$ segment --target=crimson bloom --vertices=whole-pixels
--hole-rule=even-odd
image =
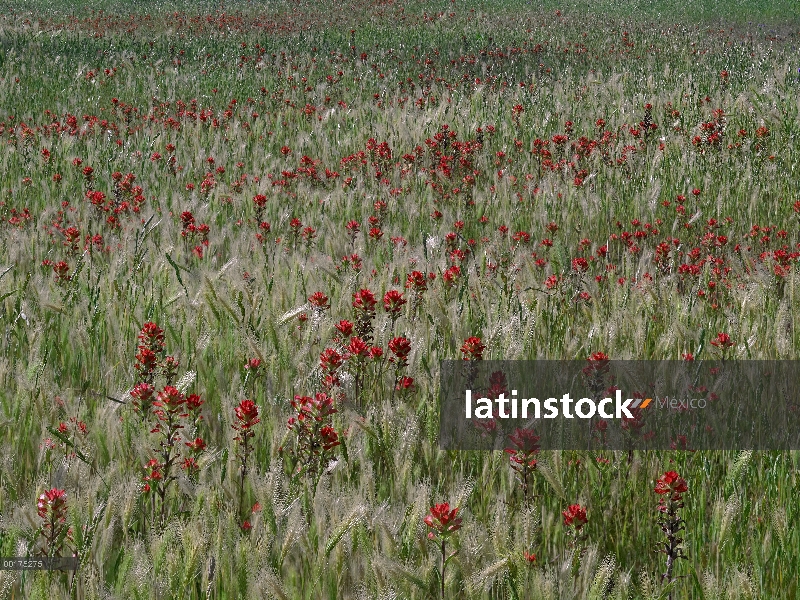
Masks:
[[[418,293],[427,290],[427,281],[424,273],[418,271],[414,271],[407,275],[405,287],[408,288],[414,288]]]
[[[368,354],[369,348],[367,344],[360,337],[354,336],[347,347],[350,357],[356,357],[365,356]]]
[[[330,426],[325,426],[320,429],[320,441],[322,445],[323,450],[329,450],[334,447],[340,445],[337,432]]]
[[[395,337],[389,342],[388,346],[389,348],[397,358],[397,362],[404,365],[411,350],[411,341],[404,337]],[[393,357],[392,361],[395,362]]]
[[[173,412],[181,408],[186,401],[185,396],[176,388],[172,386],[165,386],[162,391],[158,393],[157,400],[154,404],[156,406],[167,409],[169,411]]]
[[[334,348],[327,348],[321,353],[320,360],[320,365],[323,370],[324,371],[329,374],[333,373],[342,365],[343,358]]]
[[[308,299],[310,303],[315,309],[320,310],[324,310],[330,308],[329,298],[323,293],[318,291],[311,295]]]
[[[588,377],[596,379],[603,376],[609,372],[609,356],[602,352],[595,352],[587,358],[589,365],[581,371]]]
[[[585,272],[588,268],[588,262],[584,257],[579,257],[571,260],[572,269],[577,272]]]
[[[718,347],[724,350],[735,345],[731,340],[730,336],[726,333],[720,332],[715,339],[710,342],[712,346]]]
[[[162,366],[162,371],[168,382],[172,382],[176,376],[179,366],[179,362],[174,356],[168,356],[164,358]]]
[[[140,349],[147,348],[156,353],[162,352],[164,348],[164,332],[155,322],[146,322],[142,327],[138,337],[140,344]]]
[[[261,359],[257,358],[250,358],[244,367],[247,370],[256,371],[260,368],[261,364]]]
[[[424,523],[434,531],[429,532],[429,537],[442,536],[447,536],[461,528],[462,519],[457,517],[458,507],[451,510],[449,503],[437,504],[430,508],[430,512],[424,519]]]
[[[234,426],[237,430],[244,431],[248,430],[256,424],[260,422],[258,407],[253,400],[246,399],[241,401],[239,405],[234,410],[238,423]]]
[[[570,526],[574,527],[576,531],[580,530],[588,521],[586,508],[585,508],[578,504],[569,505],[568,510],[562,511],[564,525],[569,527]]]
[[[360,310],[370,313],[374,311],[374,307],[378,303],[372,291],[366,288],[360,290],[353,295],[353,307]]]
[[[134,409],[142,412],[147,413],[153,401],[155,394],[155,390],[151,384],[147,383],[139,383],[131,390],[130,395],[134,400]]]
[[[188,410],[193,411],[197,411],[205,403],[200,396],[196,394],[190,394],[186,399],[185,403]]]
[[[51,515],[53,522],[64,522],[66,518],[67,502],[65,489],[53,488],[42,493],[39,497],[37,503],[37,513],[41,519],[46,519]]]
[[[353,323],[347,320],[341,320],[334,326],[343,336],[347,337],[351,336],[353,329]]]
[[[453,286],[457,282],[461,275],[461,269],[458,265],[454,265],[445,270],[443,274],[442,273],[442,278],[446,286],[449,287]]]
[[[680,477],[678,473],[674,471],[667,471],[658,480],[654,489],[655,493],[662,495],[669,494],[670,499],[677,502],[681,500],[682,494],[688,491],[688,486],[686,481]]]
[[[395,390],[404,391],[412,390],[414,385],[414,379],[408,376],[404,376],[399,378],[395,386]]]
[[[464,356],[463,360],[481,360],[483,357],[483,351],[485,350],[485,346],[479,337],[473,336],[465,340],[460,350]]]
[[[353,220],[347,221],[346,228],[350,236],[354,238],[360,231],[360,222]]]
[[[388,290],[383,298],[383,303],[385,311],[389,313],[394,317],[399,314],[403,305],[405,305],[407,301],[403,297],[402,293],[396,290]]]
[[[539,443],[540,437],[531,429],[518,428],[509,436],[509,440],[513,446],[505,449],[504,451],[512,456],[510,458],[511,463],[528,465],[531,468],[535,468],[537,462],[533,457],[540,449]]]
[[[145,377],[151,377],[158,365],[158,357],[153,351],[148,348],[142,348],[139,353],[135,356],[137,363],[134,367]]]
[[[202,438],[197,437],[193,442],[185,442],[185,445],[195,452],[200,452],[204,450],[207,446]]]
[[[39,532],[43,544],[39,551],[43,555],[60,555],[64,550],[64,543],[73,544],[72,535],[67,523],[67,499],[65,489],[53,488],[42,492],[37,501],[37,514],[44,522]]]

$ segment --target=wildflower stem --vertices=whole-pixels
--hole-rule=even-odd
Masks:
[[[444,600],[445,598],[445,579],[446,557],[446,539],[442,539],[441,544],[442,561],[441,572],[441,599]]]

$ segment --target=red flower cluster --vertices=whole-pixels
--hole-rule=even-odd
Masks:
[[[457,516],[459,509],[458,507],[451,509],[449,503],[439,503],[430,508],[430,512],[424,519],[424,523],[433,530],[427,535],[431,539],[438,537],[446,537],[460,529],[463,520]]]
[[[504,452],[509,454],[512,466],[515,470],[519,470],[524,466],[532,469],[536,467],[537,462],[534,456],[538,453],[540,448],[539,443],[540,437],[531,429],[518,428],[508,437],[513,447],[505,448]]]
[[[324,293],[318,291],[311,295],[308,300],[314,309],[320,311],[325,310],[330,308],[330,304],[329,299]]]
[[[72,543],[71,531],[67,526],[67,501],[65,489],[52,488],[43,492],[37,500],[37,514],[44,522],[40,531],[42,545],[39,549],[39,553],[46,556],[58,555],[62,553],[65,542]]]
[[[262,362],[260,358],[252,358],[245,364],[244,369],[254,373],[259,371],[261,367]]]
[[[578,504],[569,505],[568,510],[562,511],[564,525],[570,527],[574,527],[576,531],[579,531],[588,521],[586,508],[585,508]]]
[[[292,453],[297,462],[296,474],[304,473],[316,481],[330,457],[330,451],[341,443],[338,434],[330,422],[330,417],[339,411],[334,407],[334,399],[323,392],[319,392],[313,397],[296,395],[290,404],[298,413],[289,419],[287,425],[289,430],[293,431],[296,436],[296,444]]]
[[[725,333],[718,333],[716,338],[709,343],[714,346],[720,348],[724,350],[731,347],[735,345],[732,341],[729,334]]]
[[[360,290],[353,295],[353,307],[358,310],[366,313],[370,313],[374,315],[375,306],[377,302],[374,295],[370,290],[365,288]]]
[[[465,340],[460,350],[464,356],[463,360],[482,360],[483,356],[483,351],[485,350],[485,346],[479,337],[472,336]]]
[[[246,399],[241,401],[239,405],[234,409],[237,422],[232,427],[240,432],[240,435],[252,435],[251,428],[255,425],[260,422],[258,407],[253,400]]]
[[[390,359],[391,362],[396,362],[399,367],[407,366],[407,358],[411,350],[411,341],[404,337],[395,337],[389,342],[388,346],[389,348],[395,356]]]
[[[148,414],[152,405],[155,394],[155,390],[151,384],[147,383],[139,383],[131,390],[130,395],[134,400],[133,404],[136,411],[142,414]]]
[[[426,290],[427,290],[427,280],[425,274],[419,271],[414,271],[407,275],[405,287],[407,288],[414,289],[418,294]]]
[[[53,488],[42,493],[37,502],[37,513],[40,518],[55,522],[64,523],[66,520],[67,505],[66,492],[62,489]]]
[[[160,359],[164,352],[164,331],[152,322],[148,322],[143,325],[138,337],[139,341],[138,352],[135,357],[136,361],[135,367],[144,381],[152,385]]]
[[[393,321],[399,317],[402,306],[406,304],[407,301],[403,297],[402,293],[396,290],[391,290],[386,292],[383,298],[383,303],[385,311],[391,315]]]
[[[683,493],[687,492],[688,488],[687,482],[674,471],[668,471],[663,474],[656,484],[654,489],[655,493],[662,495],[668,495],[668,498],[675,502],[681,501]]]

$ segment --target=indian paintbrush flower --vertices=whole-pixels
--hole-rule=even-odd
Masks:
[[[662,580],[671,583],[676,580],[673,576],[675,561],[679,558],[686,558],[683,549],[683,538],[679,537],[681,531],[685,529],[685,521],[679,515],[679,510],[684,507],[683,496],[688,490],[688,483],[674,471],[667,471],[657,480],[654,492],[661,496],[657,508],[659,512],[658,523],[667,540],[658,543],[658,552],[665,554],[667,558],[666,570],[662,575]],[[668,598],[672,598],[671,592]]]
[[[241,516],[244,499],[244,486],[246,477],[248,470],[248,462],[252,449],[251,441],[255,434],[253,427],[260,422],[259,411],[258,407],[253,400],[245,399],[240,402],[239,405],[234,408],[234,412],[236,420],[232,426],[237,433],[234,439],[237,443],[237,456],[240,461],[239,496],[239,515]]]
[[[456,553],[454,552],[448,556],[446,546],[451,537],[461,528],[462,518],[457,516],[459,509],[458,507],[451,509],[449,503],[442,503],[434,505],[430,509],[429,514],[424,517],[423,521],[429,527],[428,539],[439,544],[441,554],[440,585],[440,591],[442,600],[445,598],[445,572],[446,566],[449,561]]]
[[[528,501],[532,474],[535,470],[537,465],[537,461],[535,457],[538,453],[540,448],[539,443],[539,438],[532,429],[517,428],[509,437],[511,445],[503,450],[509,455],[511,467],[517,474],[517,478],[522,487],[524,499]]]

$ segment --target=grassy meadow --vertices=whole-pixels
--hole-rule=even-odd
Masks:
[[[800,5],[789,1],[533,2],[350,0],[334,5],[307,2],[99,2],[81,5],[37,0],[0,7],[0,556],[78,555],[78,571],[0,571],[0,597],[19,599],[448,598],[485,599],[799,598],[800,588],[800,452],[692,451],[690,440],[666,452],[538,452],[523,487],[511,453],[446,451],[439,448],[438,362],[447,359],[645,359],[800,359]],[[656,483],[672,470],[686,483],[676,507],[683,557],[669,567]],[[442,502],[458,513],[430,519]]]

